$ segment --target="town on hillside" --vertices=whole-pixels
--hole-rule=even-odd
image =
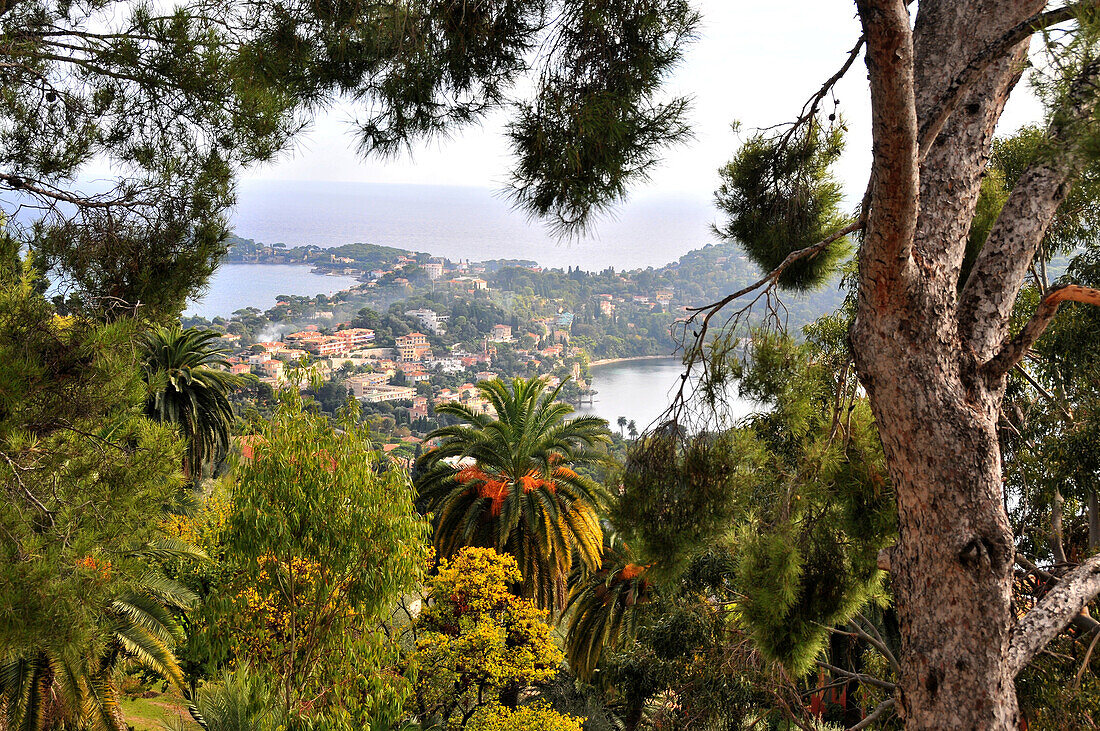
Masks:
[[[527,261],[454,262],[441,257],[369,244],[354,244],[328,249],[312,246],[261,245],[246,239],[233,239],[227,260],[255,264],[309,264],[315,271],[356,276],[361,282],[345,291],[311,297],[279,295],[276,304],[265,312],[251,306],[225,318],[184,318],[183,326],[199,326],[220,332],[231,371],[247,377],[257,395],[272,393],[305,363],[322,384],[312,387],[304,374],[298,376],[321,410],[332,413],[351,396],[361,402],[363,415],[388,442],[387,449],[413,453],[424,435],[445,423],[434,408],[446,401],[459,401],[476,413],[488,413],[489,407],[475,386],[484,379],[540,376],[561,389],[559,397],[575,404],[592,400],[599,384],[592,385],[590,363],[610,359],[672,355],[678,347],[673,327],[689,308],[750,281],[760,274],[731,244],[714,245],[690,253],[661,269],[592,272],[543,268]],[[836,308],[844,294],[836,287],[810,300],[792,296],[786,304],[794,326]]]

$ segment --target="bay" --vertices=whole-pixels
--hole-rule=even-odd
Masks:
[[[621,416],[634,421],[639,432],[651,425],[668,407],[678,387],[684,368],[679,358],[670,358],[630,360],[591,366],[592,381],[591,387],[597,391],[594,402],[577,408],[577,414],[594,415],[607,420],[613,430],[618,430],[617,419]],[[731,412],[727,416],[734,419],[747,415],[757,409],[756,405],[747,400],[731,399]]]
[[[239,309],[250,307],[266,310],[275,305],[278,295],[313,296],[319,294],[329,295],[351,287],[359,282],[355,277],[312,274],[308,265],[293,265],[221,264],[211,279],[204,294],[198,298],[189,302],[183,315],[204,317],[211,319],[218,316],[227,318]]]

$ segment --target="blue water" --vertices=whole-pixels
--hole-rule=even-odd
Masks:
[[[211,280],[205,294],[196,301],[190,301],[184,315],[196,315],[212,319],[217,316],[228,317],[238,310],[248,307],[255,307],[261,310],[269,309],[276,303],[278,295],[313,296],[319,294],[330,294],[354,286],[358,281],[353,277],[312,274],[309,266],[297,265],[272,265],[222,264]]]
[[[710,229],[716,215],[709,201],[699,198],[646,196],[631,201],[597,223],[588,238],[562,243],[549,234],[543,223],[533,222],[489,189],[440,186],[312,182],[256,181],[242,181],[233,221],[236,235],[269,244],[330,246],[356,242],[372,243],[425,252],[455,260],[508,258],[533,260],[550,267],[577,267],[594,272],[606,268],[627,269],[664,266],[689,251],[717,241]]]

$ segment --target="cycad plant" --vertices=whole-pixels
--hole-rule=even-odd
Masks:
[[[101,634],[104,640],[97,653],[88,653],[57,648],[44,650],[30,657],[0,657],[0,727],[8,731],[64,728],[87,729],[91,731],[124,731],[127,727],[121,711],[114,679],[117,670],[125,666],[139,667],[158,674],[183,691],[184,678],[174,653],[175,644],[182,639],[182,631],[172,612],[192,608],[198,598],[191,590],[171,580],[150,561],[150,569],[128,590],[111,600],[102,615]],[[205,559],[204,554],[182,540],[164,538],[137,552],[134,557],[152,559]],[[77,569],[110,574],[111,564],[87,557]]]
[[[522,576],[522,595],[533,599],[540,607],[559,613],[565,604],[567,579],[575,556],[591,571],[600,567],[602,532],[598,517],[602,502],[601,489],[595,481],[577,471],[579,467],[604,462],[607,457],[595,447],[611,441],[606,420],[590,416],[568,418],[574,408],[557,400],[561,387],[548,391],[545,379],[514,379],[509,384],[499,379],[479,382],[478,390],[496,412],[496,417],[476,413],[461,403],[440,404],[436,412],[455,417],[462,423],[434,431],[429,437],[440,445],[418,459],[416,484],[420,509],[433,514],[434,542],[439,555],[450,558],[463,546],[489,547],[516,557]]]
[[[275,731],[285,727],[285,717],[276,692],[272,688],[264,677],[251,670],[248,665],[243,665],[232,672],[226,672],[215,682],[206,685],[197,692],[190,709],[192,717],[207,731]],[[194,725],[184,723],[182,719],[175,719],[166,725],[167,731],[185,731]]]
[[[220,336],[217,332],[175,327],[154,327],[144,338],[144,371],[149,390],[145,412],[154,420],[177,424],[187,444],[183,469],[190,479],[200,475],[204,465],[217,459],[227,451],[230,431],[234,416],[228,395],[243,382],[239,377],[219,368],[228,365],[221,350],[212,345]]]

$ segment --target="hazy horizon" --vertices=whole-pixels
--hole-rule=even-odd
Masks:
[[[424,252],[454,260],[529,259],[547,267],[578,267],[595,272],[605,268],[628,269],[665,266],[691,250],[720,241],[710,227],[718,219],[715,207],[701,196],[654,193],[639,196],[599,219],[588,237],[559,242],[540,221],[532,221],[492,189],[481,186],[433,185],[414,183],[362,183],[334,181],[283,181],[245,180],[240,183],[238,202],[231,214],[232,227],[236,236],[268,244],[335,246],[360,242]]]

